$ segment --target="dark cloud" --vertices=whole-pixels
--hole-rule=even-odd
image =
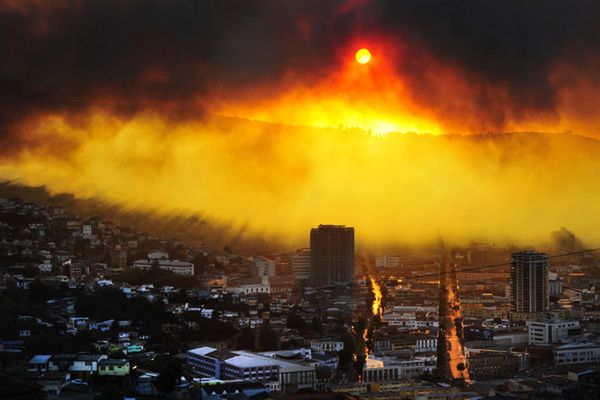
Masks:
[[[512,114],[517,116],[526,114],[532,110],[553,111],[556,105],[558,88],[551,82],[551,73],[558,62],[570,64],[585,63],[598,56],[598,43],[600,39],[600,27],[597,23],[600,13],[598,3],[591,1],[455,1],[433,0],[428,1],[408,0],[404,1],[387,1],[376,21],[386,32],[394,32],[400,40],[407,40],[417,48],[424,48],[445,64],[459,66],[469,77],[504,88],[507,93]],[[485,106],[497,102],[497,92],[482,92],[479,101]],[[411,74],[418,75],[421,68],[418,62]]]
[[[503,88],[507,92],[509,113],[517,116],[535,112],[554,112],[558,90],[549,77],[557,62],[582,63],[598,54],[600,12],[597,3],[585,1],[425,1],[419,0],[358,2],[330,1],[190,1],[107,0],[103,1],[14,2],[0,0],[0,131],[7,134],[13,124],[34,113],[79,110],[93,104],[100,104],[126,114],[144,108],[159,108],[165,113],[199,112],[202,101],[210,101],[215,90],[234,92],[246,86],[277,84],[290,70],[307,85],[335,68],[337,61],[334,56],[339,48],[359,36],[383,37],[413,50],[414,60],[399,60],[397,69],[409,77],[409,88],[423,92],[424,101],[436,101],[426,94],[431,84],[423,73],[422,64],[430,60],[454,66],[476,81]],[[479,112],[501,123],[505,117],[507,98],[497,107],[497,93],[485,87],[478,93]]]

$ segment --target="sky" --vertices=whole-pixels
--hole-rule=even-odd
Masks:
[[[418,243],[443,237],[456,244],[474,240],[531,244],[548,240],[550,233],[564,225],[590,242],[600,242],[599,222],[594,221],[599,202],[600,76],[600,6],[594,1],[236,1],[0,1],[0,179],[99,200],[127,208],[164,214],[198,215],[252,235],[265,235],[290,246],[306,245],[309,228],[323,222],[356,226],[357,239],[370,246],[399,242]],[[358,64],[353,56],[359,48],[368,48],[373,56],[369,64]]]

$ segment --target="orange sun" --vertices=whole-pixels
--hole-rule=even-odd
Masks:
[[[355,54],[356,61],[361,64],[368,64],[371,59],[371,54],[369,50],[365,48],[360,48]]]

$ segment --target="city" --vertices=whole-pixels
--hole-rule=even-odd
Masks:
[[[217,0],[0,0],[0,400],[600,400],[600,2],[588,0]]]
[[[554,398],[593,398],[596,379],[600,376],[599,297],[593,282],[600,279],[600,257],[594,249],[582,249],[565,229],[553,233],[556,245],[552,254],[528,250],[516,251],[479,243],[467,248],[439,248],[410,253],[369,256],[355,253],[355,229],[341,225],[321,225],[311,230],[307,247],[290,253],[237,254],[231,249],[196,248],[174,239],[168,240],[94,217],[84,218],[58,206],[44,206],[16,199],[0,199],[2,275],[2,323],[0,355],[4,393],[31,391],[31,398],[53,397],[118,392],[127,397],[167,395],[225,400],[232,391],[253,398],[287,399],[490,398],[494,395]]]

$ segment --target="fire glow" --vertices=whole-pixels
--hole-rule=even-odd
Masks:
[[[371,284],[373,294],[374,298],[372,304],[372,312],[373,316],[377,316],[382,317],[382,295],[381,288],[377,280],[373,276],[369,275],[369,277]]]

